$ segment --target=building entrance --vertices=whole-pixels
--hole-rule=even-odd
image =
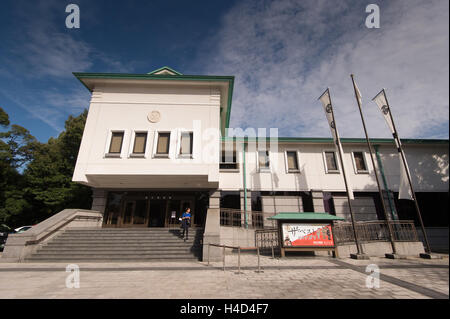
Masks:
[[[181,223],[180,219],[182,214],[187,208],[191,208],[191,220],[193,226],[203,226],[206,214],[209,197],[209,192],[160,192],[156,193],[152,192],[109,192],[104,217],[104,227],[179,227]]]
[[[166,226],[165,223],[167,200],[151,200],[150,203],[149,222],[148,226],[151,227],[162,227]]]

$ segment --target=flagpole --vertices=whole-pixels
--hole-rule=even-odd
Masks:
[[[357,254],[350,254],[351,258],[356,259],[368,259],[368,257],[363,253],[361,245],[358,238],[356,229],[355,222],[351,200],[348,185],[343,158],[343,154],[341,154],[341,150],[343,150],[338,132],[336,122],[335,120],[333,107],[331,107],[332,120],[334,124],[334,129],[336,133],[336,143],[338,147],[338,152],[340,160],[343,173],[344,180],[345,186],[347,192],[347,196],[351,218],[353,231],[355,239],[355,242],[357,250]],[[327,90],[329,97],[330,103],[332,106],[331,99],[331,95],[328,88]]]
[[[381,201],[386,223],[389,233],[389,238],[391,243],[392,249],[392,254],[386,254],[386,257],[393,259],[396,257],[396,249],[393,235],[392,226],[389,220],[387,211],[380,183],[378,176],[374,158],[373,157],[373,150],[369,138],[362,110],[360,98],[359,100],[358,95],[353,73],[351,76],[358,107],[360,114],[367,143],[373,168],[374,168],[374,175],[375,175]]]
[[[393,137],[397,141],[398,151],[402,159],[410,187],[417,214],[421,227],[422,232],[425,240],[426,248],[426,254],[420,254],[421,257],[426,258],[431,258],[431,251],[430,247],[423,222],[415,193],[413,186],[411,176],[407,164],[405,155],[398,134],[393,118],[392,114],[390,110],[390,105],[387,98],[384,87],[382,90],[389,110],[390,115],[390,119],[393,127],[394,132]]]

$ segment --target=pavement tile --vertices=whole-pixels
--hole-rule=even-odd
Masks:
[[[65,288],[65,280],[69,274],[65,272],[65,265],[60,263],[49,264],[45,263],[34,264],[0,263],[0,298],[187,298],[201,299],[206,298],[304,298],[375,299],[396,298],[394,299],[429,298],[424,295],[397,285],[381,280],[379,289],[366,288],[366,274],[350,269],[346,265],[363,267],[373,262],[381,267],[381,273],[419,286],[428,288],[448,295],[448,258],[440,260],[423,260],[419,258],[404,260],[389,260],[382,258],[373,258],[369,261],[361,260],[339,259],[345,263],[340,267],[327,257],[273,259],[263,255],[260,260],[264,272],[256,273],[257,257],[248,255],[241,256],[241,266],[253,269],[243,269],[241,274],[237,274],[237,255],[227,255],[226,260],[227,269],[222,271],[222,262],[212,262],[208,268],[204,262],[110,263],[79,263],[80,271],[81,288]]]

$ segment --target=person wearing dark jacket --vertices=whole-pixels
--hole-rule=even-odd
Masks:
[[[190,226],[191,219],[190,208],[186,208],[185,212],[183,213],[181,217],[182,219],[181,223],[182,223],[183,234],[181,235],[183,236],[185,241],[188,239],[188,230]]]

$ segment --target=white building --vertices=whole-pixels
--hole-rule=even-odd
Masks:
[[[234,236],[224,230],[231,213],[225,208],[248,211],[244,214],[250,224],[260,210],[268,216],[277,212],[327,212],[348,218],[347,202],[342,172],[331,138],[291,138],[259,139],[259,146],[255,146],[255,138],[223,138],[229,125],[234,76],[200,76],[184,75],[165,67],[146,74],[75,73],[75,75],[92,93],[88,116],[72,181],[92,187],[94,196],[92,209],[102,211],[104,227],[167,227],[178,222],[178,218],[186,206],[192,208],[194,224],[205,228],[205,238],[222,242]],[[448,226],[448,140],[420,140],[404,139],[403,144],[426,226]],[[355,193],[354,207],[357,220],[371,220],[384,219],[374,173],[365,139],[342,139],[348,178]],[[396,200],[399,184],[399,163],[398,154],[392,139],[373,139],[372,143],[377,150],[377,160],[381,169],[380,181],[392,193],[385,201],[387,208],[401,219],[415,219],[415,210],[408,202]],[[223,152],[226,148],[232,150],[228,159],[224,159]]]

